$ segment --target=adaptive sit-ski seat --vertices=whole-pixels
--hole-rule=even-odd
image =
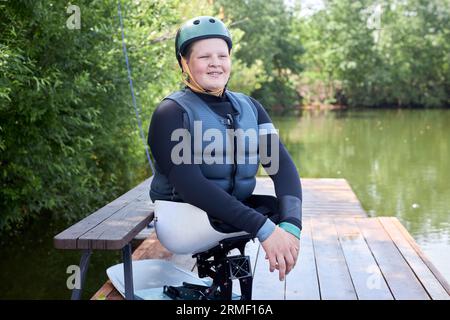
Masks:
[[[252,274],[249,257],[245,255],[245,244],[254,237],[245,232],[224,233],[214,229],[209,220],[206,212],[188,203],[156,200],[155,205],[155,229],[159,240],[169,251],[179,254],[192,254],[197,261],[198,274],[200,278],[209,277],[213,279],[211,286],[206,286],[195,284],[183,283],[183,286],[164,286],[164,293],[173,299],[200,300],[231,300],[233,280],[238,279],[240,283],[241,295],[241,300],[250,300],[252,293]],[[240,250],[240,255],[228,256],[229,252],[234,249]]]

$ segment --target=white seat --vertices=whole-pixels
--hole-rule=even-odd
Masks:
[[[155,203],[155,229],[159,240],[165,248],[176,254],[193,254],[205,251],[219,244],[220,241],[229,238],[248,234],[247,232],[223,233],[214,229],[211,225],[206,212],[199,208],[188,203],[158,200]]]

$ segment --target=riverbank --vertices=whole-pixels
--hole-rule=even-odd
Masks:
[[[313,110],[326,111],[343,110],[347,110],[348,108],[347,106],[343,105],[332,104],[322,103],[316,102],[318,103],[312,103],[304,105],[299,108],[302,110]]]

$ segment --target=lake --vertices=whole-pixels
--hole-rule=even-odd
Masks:
[[[407,229],[430,259],[446,278],[450,281],[450,131],[450,110],[368,110],[364,111],[304,111],[300,117],[290,117],[274,118],[274,122],[279,129],[282,140],[292,155],[301,177],[316,178],[346,178],[369,216],[396,216]],[[70,274],[66,273],[68,267],[79,263],[79,251],[64,251],[54,249],[52,239],[55,234],[64,229],[67,225],[56,225],[46,217],[29,227],[19,239],[2,238],[1,245],[0,278],[2,289],[0,299],[66,299],[71,297],[66,282]],[[105,271],[107,267],[120,262],[120,252],[107,252],[95,251],[91,259],[87,277],[87,288],[83,298],[89,298],[107,279]]]

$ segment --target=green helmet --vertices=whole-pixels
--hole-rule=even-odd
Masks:
[[[210,38],[220,38],[226,41],[226,42],[230,51],[232,47],[232,42],[230,32],[222,21],[216,18],[209,16],[200,16],[189,20],[180,27],[176,35],[175,44],[176,56],[181,68],[181,56],[184,56],[187,46],[195,41]]]

